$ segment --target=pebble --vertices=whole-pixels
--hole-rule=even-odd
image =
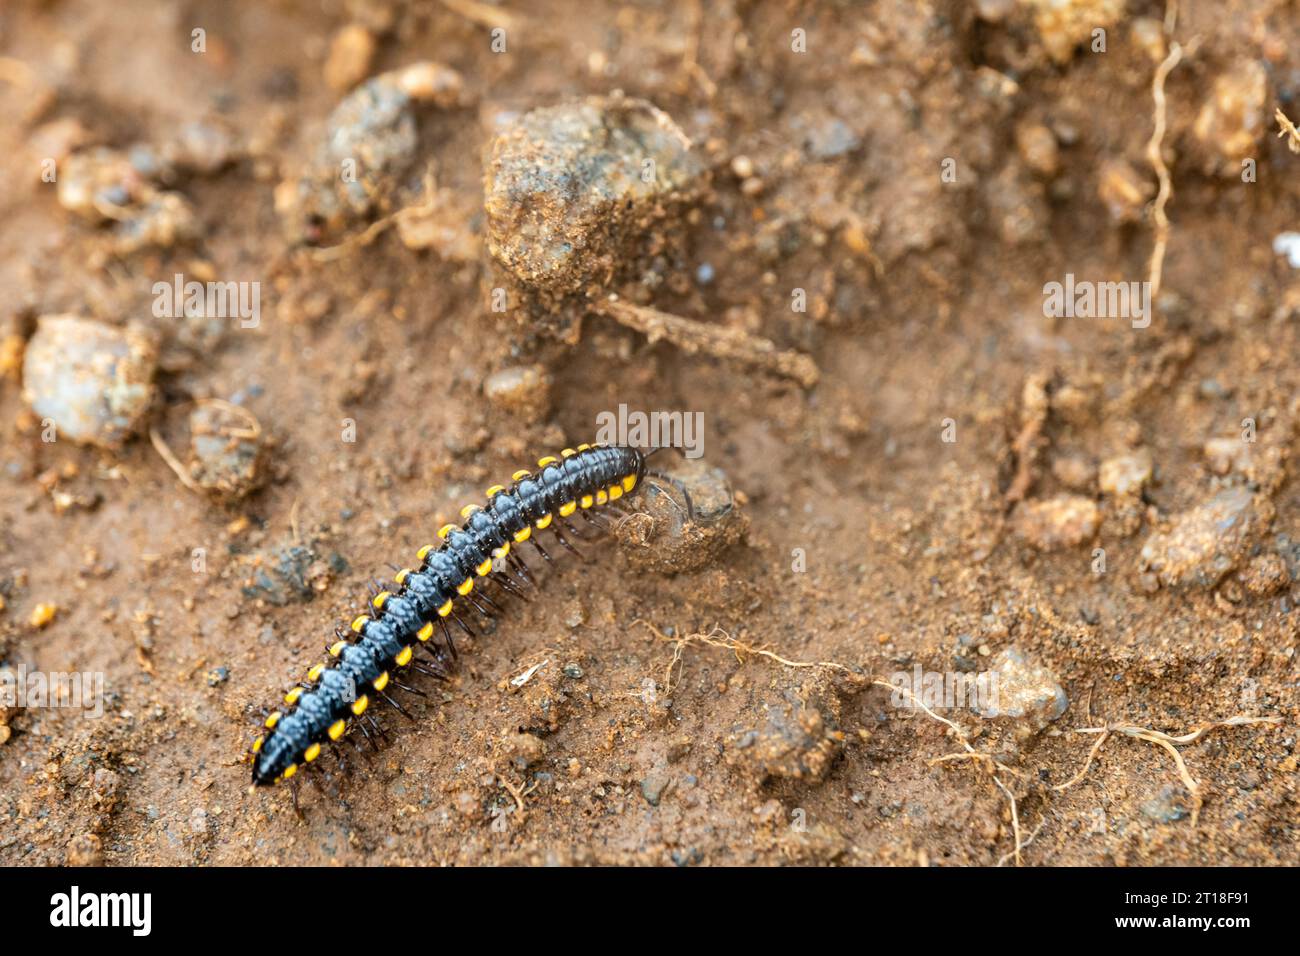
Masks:
[[[1185,818],[1189,815],[1187,791],[1181,786],[1168,784],[1163,786],[1155,795],[1141,805],[1141,812],[1150,819],[1162,824],[1169,824]]]
[[[1041,123],[1027,122],[1018,125],[1015,130],[1016,144],[1021,158],[1027,166],[1040,176],[1050,178],[1059,171],[1060,159],[1057,139],[1050,129]]]
[[[1139,552],[1142,569],[1154,572],[1159,582],[1168,587],[1212,587],[1242,560],[1252,545],[1269,527],[1274,513],[1273,505],[1265,498],[1256,498],[1246,487],[1236,486],[1221,491],[1207,501],[1176,516],[1167,532],[1152,533]]]
[[[456,71],[437,63],[421,62],[368,79],[340,101],[327,120],[325,134],[308,169],[282,181],[275,189],[274,205],[290,240],[316,243],[389,203],[399,176],[410,167],[416,156],[418,141],[414,104],[423,100],[445,108],[462,104],[462,80]]]
[[[1093,30],[1099,28],[1107,29],[1119,22],[1126,12],[1127,0],[1023,0],[1022,5],[1032,11],[1041,43],[1052,60],[1060,65],[1074,58],[1077,48],[1091,41]]]
[[[1204,102],[1193,124],[1192,131],[1203,153],[1203,166],[1206,172],[1234,178],[1241,174],[1241,160],[1257,154],[1257,146],[1270,120],[1268,78],[1263,64],[1256,60],[1241,58],[1214,80],[1209,98]]]
[[[1117,223],[1133,223],[1141,219],[1146,205],[1155,196],[1155,189],[1147,177],[1139,173],[1131,164],[1124,160],[1109,159],[1103,162],[1099,175],[1098,186],[1098,195],[1108,211],[1112,220]]]
[[[1049,551],[1073,547],[1088,541],[1094,537],[1100,524],[1100,511],[1094,500],[1078,495],[1063,495],[1048,499],[1024,501],[1017,506],[1011,519],[1017,534],[1031,546],[1041,551]]]
[[[658,772],[652,772],[640,781],[641,792],[643,797],[651,806],[658,807],[663,796],[671,785],[671,778],[666,774]]]
[[[262,479],[263,446],[260,425],[252,413],[242,407],[225,402],[200,402],[190,415],[191,451],[189,473],[195,483],[217,496],[235,499],[244,497],[258,486]]]
[[[350,89],[366,77],[369,71],[376,49],[376,39],[373,33],[363,25],[354,23],[341,27],[332,39],[328,57],[324,66],[324,77],[328,86],[337,92],[343,92]]]
[[[1207,467],[1215,475],[1226,475],[1233,471],[1244,473],[1248,470],[1251,459],[1251,445],[1237,437],[1216,437],[1205,440],[1202,451]]]
[[[545,368],[539,365],[513,366],[501,369],[488,376],[483,385],[484,397],[495,407],[518,416],[525,422],[536,422],[542,420],[550,410],[553,378]]]
[[[1143,449],[1133,453],[1109,458],[1101,463],[1099,471],[1099,487],[1102,492],[1117,498],[1131,498],[1140,496],[1144,488],[1151,479],[1153,472],[1152,456],[1149,450]]]
[[[491,142],[485,180],[488,249],[494,259],[525,285],[554,292],[573,292],[626,257],[620,247],[629,240],[644,238],[653,226],[696,197],[705,168],[698,152],[671,118],[646,100],[618,96],[590,98],[533,110],[517,118]]]
[[[1052,672],[1029,657],[1017,647],[1013,646],[1000,651],[992,660],[989,671],[992,679],[990,700],[979,700],[974,708],[979,715],[987,719],[1006,718],[1025,719],[1036,729],[1041,729],[1061,716],[1068,707],[1068,697]]]
[[[39,318],[36,330],[26,348],[23,365],[23,397],[39,418],[53,420],[58,436],[107,448],[117,448],[142,427],[154,397],[153,379],[156,365],[156,349],[152,338],[134,326],[123,330],[96,321],[68,315],[52,315]]]
[[[34,606],[29,616],[28,623],[31,628],[35,630],[43,629],[53,622],[58,612],[58,606],[48,602],[40,602]]]

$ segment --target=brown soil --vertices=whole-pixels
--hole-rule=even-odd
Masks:
[[[466,2],[240,2],[18,2],[0,13],[0,342],[0,665],[104,674],[104,718],[51,708],[0,712],[0,861],[10,864],[613,863],[678,864],[991,864],[1014,861],[1013,795],[1025,864],[1297,864],[1297,489],[1288,459],[1300,410],[1296,278],[1272,239],[1296,225],[1300,159],[1275,137],[1274,106],[1300,119],[1300,30],[1288,4],[1183,4],[1172,33],[1184,54],[1167,75],[1168,253],[1148,329],[1122,319],[1044,318],[1043,284],[1057,280],[1146,280],[1154,237],[1153,76],[1167,49],[1157,3],[1080,2],[1082,30],[1012,3],[746,4],[513,4],[506,53],[490,51],[494,7]],[[495,114],[621,90],[663,109],[700,150],[712,172],[654,284],[621,291],[654,309],[755,335],[814,359],[817,385],[657,342],[596,313],[554,337],[490,311],[487,256],[411,249],[393,227],[327,261],[288,241],[273,193],[314,155],[347,63],[325,65],[336,32],[363,23],[377,39],[372,74],[432,59],[461,73],[465,102],[419,110],[419,155],[387,208],[413,202],[431,160],[448,221],[482,245],[483,161]],[[350,775],[312,774],[298,819],[285,789],[249,794],[245,753],[261,713],[317,659],[336,622],[350,620],[370,578],[411,557],[460,506],[535,457],[592,438],[597,414],[620,405],[705,413],[705,456],[736,488],[749,530],[699,569],[667,577],[614,542],[541,572],[544,600],[511,604],[492,632],[464,645],[456,679],[384,721],[392,741]],[[162,345],[150,427],[183,460],[196,401],[238,399],[270,441],[263,488],[223,498],[185,486],[143,433],[116,450],[45,441],[22,395],[18,355],[38,316],[63,313],[150,326]],[[75,120],[85,145],[164,144],[187,122],[213,116],[234,134],[232,162],[170,181],[197,212],[198,235],[139,248],[61,207],[40,166]],[[1014,645],[1061,684],[1069,709],[1046,725],[944,710],[985,758],[930,762],[964,747],[942,722],[895,707],[879,680],[899,671],[975,668]],[[197,346],[152,313],[152,284],[178,274],[262,282],[263,321]],[[1117,733],[1070,788],[1096,738],[1072,730],[1121,723],[1178,734],[1239,714],[1283,721],[1218,729],[1180,748],[1203,802],[1197,819],[1171,753],[1151,741]],[[525,361],[553,376],[548,412],[488,401],[483,379]],[[1107,51],[1088,49],[1096,22],[1107,24]],[[206,29],[206,52],[191,52],[193,28]]]

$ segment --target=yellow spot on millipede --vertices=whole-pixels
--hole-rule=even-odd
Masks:
[[[282,775],[283,779],[287,780],[293,777],[296,773],[298,768],[296,764],[290,764],[285,769]]]
[[[460,512],[462,519],[468,519],[475,511],[480,510],[480,506],[476,504],[468,504]]]
[[[390,674],[386,671],[380,674],[372,683],[373,688],[377,692],[384,690],[388,684],[390,679]]]
[[[404,584],[407,576],[411,573],[411,569],[401,569],[395,576],[394,581],[400,585]]]
[[[453,608],[453,601],[449,599],[446,603],[439,608],[437,612],[440,617],[445,617],[449,615]]]
[[[458,529],[457,525],[451,523],[447,523],[438,530],[437,535],[439,538],[445,540],[450,533]]]
[[[305,762],[310,763],[317,759],[321,751],[321,744],[318,742],[314,742],[305,750],[303,758]]]
[[[266,718],[265,723],[265,727],[268,729],[274,729],[278,723],[282,716],[281,711],[275,711]]]
[[[603,489],[596,492],[596,503],[603,506],[608,503],[609,498],[607,493]]]
[[[413,653],[413,646],[406,646],[395,656],[395,663],[399,666],[403,667],[410,663]]]
[[[526,526],[513,534],[515,542],[522,543],[530,538],[532,529]]]
[[[569,503],[562,504],[559,510],[560,517],[567,517],[573,514],[577,508],[577,502],[567,502]]]
[[[548,513],[540,518],[534,523],[539,530],[545,530],[551,523],[553,519],[552,515]]]
[[[265,740],[264,736],[258,736],[253,743],[252,748],[252,752],[255,754],[259,753],[263,745]]]
[[[343,735],[347,726],[343,719],[339,719],[329,727],[327,733],[331,740],[338,741]]]
[[[368,707],[369,700],[368,696],[363,694],[352,704],[351,709],[352,713],[357,716],[363,715]]]
[[[566,448],[561,451],[562,457],[566,458],[574,456],[577,452],[571,448]]]
[[[623,488],[619,485],[611,485],[608,491],[608,496],[611,501],[618,501],[623,495]]]
[[[498,484],[492,486],[486,490],[486,497],[490,498],[505,490],[503,485]]]
[[[538,460],[538,468],[544,468],[550,465],[558,463],[558,459],[553,456],[546,456]]]
[[[357,633],[361,633],[368,619],[369,619],[367,615],[359,615],[351,622],[351,630]]]
[[[592,445],[584,443],[577,446],[577,451],[581,452],[589,450]]]
[[[374,597],[372,601],[373,606],[377,609],[381,609],[386,601],[391,597],[391,593],[387,591],[382,591]]]
[[[513,473],[512,480],[517,482],[522,480],[525,478],[530,477],[531,474],[528,470],[522,469]]]
[[[422,642],[428,641],[431,637],[433,633],[433,622],[428,622],[420,628],[417,634],[417,638]]]
[[[472,578],[468,578],[457,587],[457,593],[463,596],[468,595],[473,589],[474,583]]]
[[[299,687],[294,687],[284,695],[284,702],[291,706],[296,704],[303,692],[303,688]]]
[[[630,493],[636,485],[637,480],[637,476],[635,474],[626,476],[622,480],[623,490]]]
[[[486,576],[492,569],[492,560],[489,558],[476,567],[476,573],[480,576]]]
[[[434,546],[430,544],[423,545],[417,553],[417,556],[422,562],[427,558],[428,554],[432,552]],[[455,526],[446,526],[450,528]]]
[[[330,647],[328,653],[333,657],[338,657],[347,645],[347,641],[340,640]]]
[[[594,499],[592,495],[583,495],[580,501],[581,506],[583,509],[587,509],[591,508],[594,502]]]
[[[308,672],[308,679],[312,682],[319,680],[325,669],[325,665],[322,663],[318,663],[311,668]]]

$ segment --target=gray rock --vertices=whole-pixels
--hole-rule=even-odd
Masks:
[[[154,396],[153,378],[156,365],[156,349],[153,339],[143,331],[132,328],[121,330],[97,321],[68,315],[42,316],[26,349],[23,366],[23,396],[34,412],[55,425],[58,437],[114,449],[139,430],[145,419]]]

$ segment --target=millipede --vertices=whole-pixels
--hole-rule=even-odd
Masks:
[[[327,745],[354,741],[354,728],[376,750],[375,738],[385,736],[371,709],[377,704],[389,705],[408,718],[412,716],[390,692],[397,691],[428,696],[402,679],[410,670],[441,681],[449,680],[457,655],[453,631],[478,636],[466,618],[468,610],[489,619],[505,593],[523,598],[537,583],[519,552],[526,543],[548,563],[553,559],[538,537],[549,530],[563,548],[582,557],[570,538],[587,539],[570,519],[580,516],[599,530],[607,526],[598,511],[640,491],[647,475],[670,482],[681,490],[691,513],[690,497],[680,482],[666,474],[647,470],[648,459],[661,449],[643,451],[633,447],[584,444],[538,460],[536,472],[517,470],[509,484],[488,488],[484,505],[470,504],[461,511],[462,524],[447,524],[437,532],[438,542],[418,549],[419,567],[398,570],[391,585],[374,584],[365,610],[346,627],[338,626],[326,660],[317,664],[283,697],[283,705],[269,714],[251,749],[253,788],[293,780],[300,769],[318,760]],[[416,659],[416,649],[423,649],[428,659]],[[499,589],[494,598],[487,585]]]

